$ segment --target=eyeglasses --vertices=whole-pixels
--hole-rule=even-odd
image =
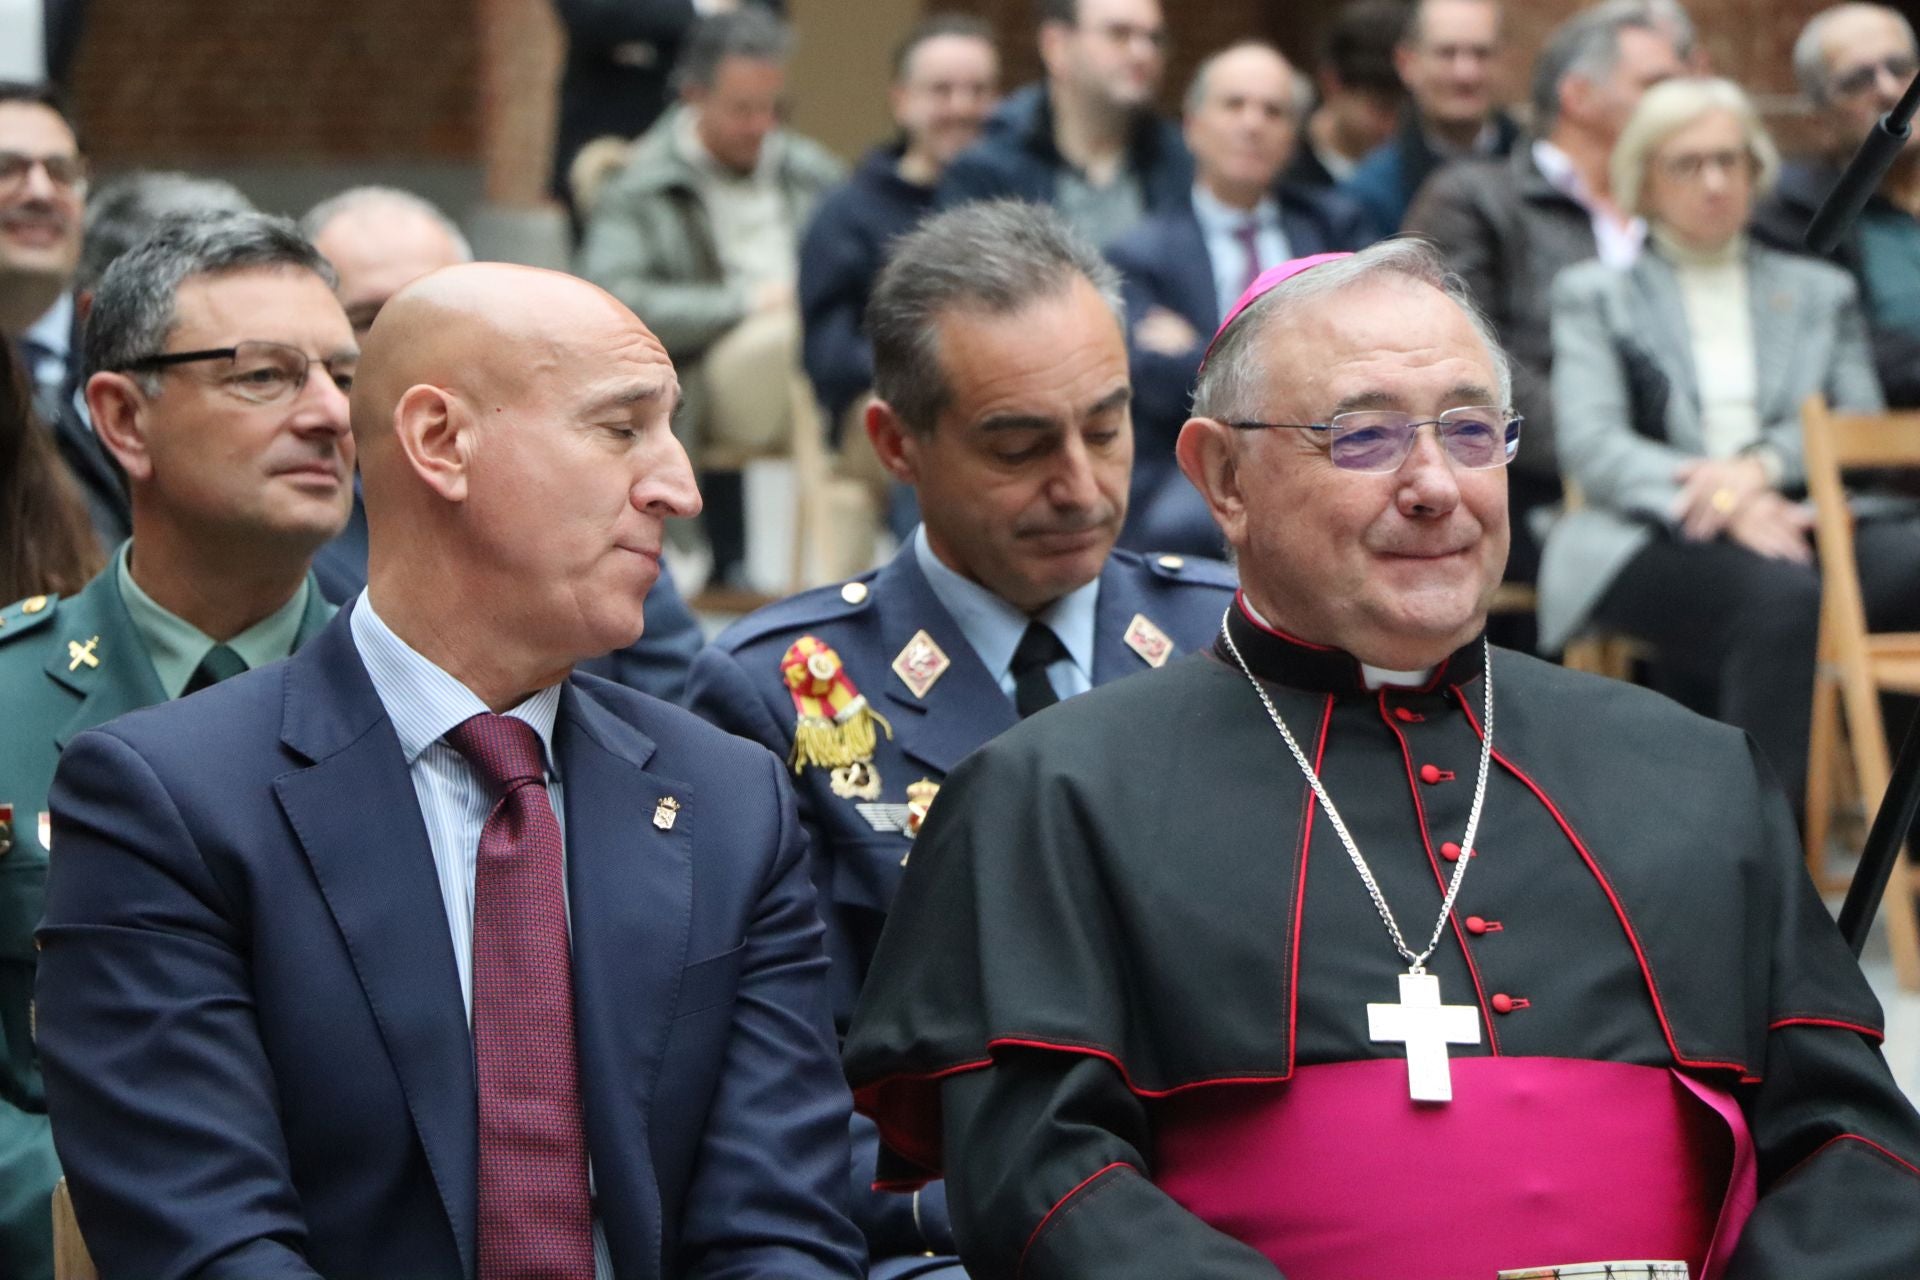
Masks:
[[[1150,26],[1120,22],[1110,22],[1092,28],[1108,42],[1117,46],[1126,46],[1142,40],[1158,52],[1165,49],[1168,37],[1164,27]]]
[[[294,398],[305,388],[312,365],[321,364],[342,393],[351,391],[357,362],[357,354],[346,357],[310,357],[298,348],[276,342],[248,341],[231,347],[152,355],[126,363],[120,368],[127,372],[158,372],[189,363],[223,361],[226,366],[215,371],[220,388],[243,400],[257,404],[271,404]]]
[[[0,191],[9,193],[24,185],[36,165],[44,170],[51,184],[69,190],[76,190],[87,184],[88,167],[84,158],[77,155],[56,154],[38,155],[0,149]]]
[[[1661,158],[1658,162],[1661,171],[1672,180],[1687,182],[1699,181],[1708,170],[1729,176],[1750,175],[1755,167],[1754,157],[1750,151],[1743,149],[1729,149],[1719,151],[1700,153],[1684,153]]]
[[[1857,96],[1874,87],[1883,72],[1903,87],[1920,69],[1920,61],[1910,54],[1896,54],[1877,61],[1864,64],[1835,75],[1828,81],[1828,91],[1831,97],[1844,98]]]
[[[1368,473],[1385,473],[1398,469],[1409,455],[1418,429],[1432,424],[1447,456],[1463,468],[1477,470],[1505,466],[1516,454],[1523,419],[1509,410],[1483,406],[1469,406],[1448,410],[1435,419],[1418,420],[1405,413],[1386,411],[1358,411],[1339,414],[1326,423],[1291,424],[1233,420],[1224,424],[1235,429],[1296,429],[1328,433],[1328,458],[1340,469]]]

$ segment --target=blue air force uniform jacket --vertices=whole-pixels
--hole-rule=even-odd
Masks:
[[[892,729],[879,732],[871,764],[879,786],[872,796],[836,794],[829,769],[806,766],[794,780],[827,932],[836,1022],[844,1034],[913,844],[908,804],[926,795],[966,756],[1018,721],[1014,706],[972,649],[928,582],[909,543],[888,565],[842,585],[819,588],[763,608],[729,627],[693,664],[688,705],[713,723],[763,744],[788,760],[795,737],[796,707],[781,670],[788,649],[803,636],[815,637],[837,653],[852,684]],[[1096,610],[1093,682],[1096,686],[1148,670],[1211,644],[1236,585],[1232,569],[1213,560],[1170,555],[1151,557],[1116,550],[1101,574]],[[919,1262],[905,1272],[886,1265],[888,1258],[952,1250],[943,1190],[936,1184],[911,1204],[907,1196],[871,1191],[878,1145],[870,1121],[856,1117],[854,1137],[855,1216],[867,1232],[877,1278],[917,1274]],[[920,666],[910,657],[922,632],[945,658],[944,668],[919,648]]]

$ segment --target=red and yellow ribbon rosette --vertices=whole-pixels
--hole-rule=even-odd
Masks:
[[[808,765],[837,769],[871,760],[877,745],[876,723],[891,739],[891,726],[861,695],[847,674],[838,653],[815,636],[802,636],[785,652],[780,668],[795,705],[797,720],[789,764],[797,776]]]

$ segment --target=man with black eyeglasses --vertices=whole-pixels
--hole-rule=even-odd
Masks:
[[[32,379],[36,401],[45,418],[69,382],[74,313],[71,288],[80,252],[88,170],[75,133],[50,86],[0,81],[0,336],[15,348]]]
[[[308,569],[315,551],[343,527],[350,503],[353,454],[347,400],[357,354],[351,326],[334,296],[332,270],[289,221],[255,214],[176,219],[111,266],[96,289],[86,334],[87,399],[96,431],[130,478],[133,534],[103,572],[74,597],[36,596],[0,610],[0,707],[6,708],[0,743],[0,1274],[12,1280],[43,1280],[52,1275],[49,1196],[58,1175],[32,1041],[33,931],[41,911],[50,840],[47,794],[61,749],[77,733],[132,710],[189,694],[225,677],[287,656],[332,616]]]
[[[935,198],[942,208],[980,199],[1014,197],[1051,206],[1094,245],[1104,246],[1148,215],[1171,210],[1186,202],[1193,180],[1192,162],[1176,125],[1154,112],[1153,105],[1165,69],[1167,32],[1159,0],[1038,0],[1040,19],[1038,38],[1045,79],[1011,94],[991,118],[981,141],[955,159],[942,179]]]
[[[1764,242],[1789,251],[1805,252],[1804,232],[1846,164],[1879,117],[1892,108],[1920,67],[1913,27],[1900,11],[1876,4],[1844,3],[1819,12],[1805,25],[1793,49],[1793,67],[1802,92],[1816,108],[1822,132],[1822,154],[1784,165],[1774,192],[1761,200],[1754,214],[1753,233]],[[1920,407],[1920,146],[1910,141],[1830,259],[1853,274],[1861,290],[1878,375],[1890,406]]]

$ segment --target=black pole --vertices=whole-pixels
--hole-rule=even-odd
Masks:
[[[1908,728],[1839,917],[1839,929],[1858,958],[1896,866],[1920,812],[1920,719],[1918,715]],[[1854,222],[1911,136],[1911,122],[1920,104],[1920,76],[1915,76],[1894,108],[1877,122],[1811,222],[1804,239],[1809,249],[1822,257],[1831,253]],[[1912,909],[1903,895],[1898,909]]]
[[[1869,198],[1880,186],[1884,176],[1911,136],[1910,123],[1920,105],[1920,77],[1913,79],[1894,108],[1876,123],[1808,226],[1804,241],[1813,254],[1828,256],[1855,221]]]

